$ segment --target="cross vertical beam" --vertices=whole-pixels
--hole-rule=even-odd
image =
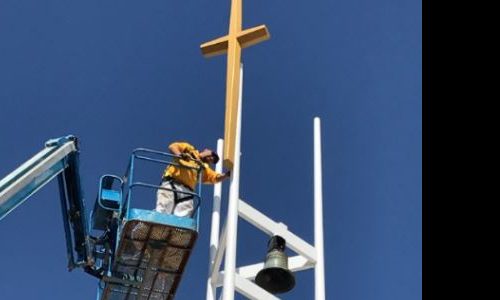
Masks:
[[[244,48],[254,45],[270,38],[266,25],[261,25],[244,30],[242,30],[242,0],[232,0],[230,15],[229,33],[226,35],[205,43],[200,46],[202,53],[205,57],[210,57],[227,53],[226,92],[226,96],[225,115],[223,163],[225,168],[232,170],[234,164],[235,154],[235,143],[237,116],[239,105],[239,97],[241,50]]]

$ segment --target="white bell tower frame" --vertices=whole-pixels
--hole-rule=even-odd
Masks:
[[[223,227],[221,230],[221,182],[215,185],[214,190],[210,242],[210,258],[206,298],[208,300],[233,300],[236,291],[249,299],[258,300],[275,300],[280,299],[275,295],[271,294],[257,285],[253,281],[258,272],[264,268],[264,262],[244,266],[236,267],[237,243],[238,237],[237,233],[238,219],[242,218],[265,233],[270,236],[279,235],[285,239],[287,247],[297,254],[288,258],[288,265],[290,272],[296,272],[311,269],[315,270],[315,300],[325,300],[324,238],[323,227],[321,137],[320,119],[315,116],[314,121],[314,212],[313,220],[314,232],[314,246],[305,241],[290,231],[284,223],[275,221],[263,214],[240,198],[239,191],[240,167],[240,155],[234,156],[234,164],[229,189],[229,197],[227,213]],[[240,64],[240,80],[239,103],[236,129],[235,148],[235,153],[240,154],[242,94],[243,65]],[[217,143],[217,151],[221,156],[223,147],[223,140],[219,139]],[[222,172],[222,160],[216,165],[216,171]],[[218,288],[223,288],[217,299]],[[223,271],[221,267],[223,258],[225,258]]]

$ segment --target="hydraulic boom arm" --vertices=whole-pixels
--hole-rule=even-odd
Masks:
[[[0,181],[0,220],[12,211],[49,182],[56,177],[58,178],[62,211],[66,237],[68,260],[68,266],[70,270],[79,266],[84,267],[93,263],[92,252],[90,248],[90,238],[87,232],[83,194],[80,186],[79,167],[79,152],[76,137],[71,135],[47,141],[44,149],[39,152]]]

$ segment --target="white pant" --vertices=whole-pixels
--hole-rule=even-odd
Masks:
[[[190,189],[183,185],[175,182],[169,181],[165,181],[161,183],[161,187],[167,188],[177,191],[175,192],[170,190],[158,189],[157,192],[157,198],[156,211],[161,213],[172,214],[181,217],[190,217],[194,210],[193,203],[193,199],[186,200],[175,204],[175,194],[177,194],[178,200],[191,195],[183,192],[187,192],[192,193]],[[174,186],[173,188],[172,183]]]

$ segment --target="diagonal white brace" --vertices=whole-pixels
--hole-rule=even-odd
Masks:
[[[253,300],[280,300],[280,299],[263,289],[259,286],[253,282],[243,277],[238,274],[235,274],[235,290],[247,298]],[[219,278],[217,286],[222,286],[224,277],[224,272],[219,273]]]
[[[227,230],[226,225],[225,223],[223,228],[222,226],[222,234],[220,238],[219,244],[219,248],[217,248],[217,252],[215,255],[214,263],[212,265],[210,269],[210,275],[212,278],[212,284],[215,284],[217,281],[217,276],[219,276],[219,272],[222,261],[222,258],[224,258],[224,253],[226,250],[226,240]]]
[[[215,255],[214,262],[211,266],[209,274],[211,278],[212,284],[214,284],[218,281],[218,277],[221,264],[223,258],[225,253],[226,243],[226,234],[227,236],[226,224],[224,224],[222,232],[219,243],[219,246]]]
[[[258,228],[270,236],[279,235],[283,237],[286,241],[287,246],[294,251],[308,259],[312,263],[316,263],[316,249],[311,245],[300,238],[288,230],[286,226],[282,223],[277,223],[254,208],[242,200],[239,200],[238,210],[239,216]]]
[[[293,273],[309,269],[314,268],[315,264],[311,262],[302,256],[298,254],[297,256],[289,257],[288,260],[288,269]],[[237,274],[247,279],[252,280],[256,277],[257,273],[264,268],[264,263],[259,263],[240,267],[236,269]]]
[[[239,293],[252,300],[260,300],[264,299],[269,300],[280,300],[270,293],[260,287],[253,282],[235,273],[235,288]]]

